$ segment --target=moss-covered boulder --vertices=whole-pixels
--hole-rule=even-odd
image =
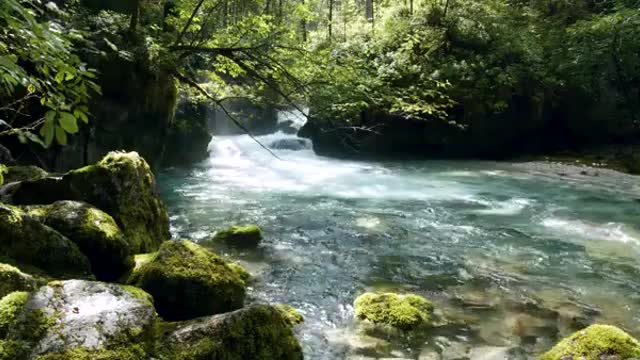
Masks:
[[[146,255],[141,264],[137,265],[130,277],[128,282],[145,290],[153,296],[158,313],[166,320],[183,320],[235,310],[243,306],[245,295],[245,284],[237,270],[231,267],[221,258],[204,248],[190,241],[182,240],[164,242],[158,252],[152,255]]]
[[[255,225],[244,225],[242,226],[233,226],[217,232],[212,239],[215,242],[220,242],[232,246],[244,248],[256,247],[262,239],[262,233],[260,228]]]
[[[290,324],[276,308],[266,305],[254,305],[232,312],[199,319],[181,324],[169,333],[167,337],[161,342],[164,347],[162,352],[168,359],[181,360],[202,360],[209,359],[232,360],[257,359],[264,360],[296,360],[303,359],[303,354],[300,346],[294,335]]]
[[[122,230],[134,253],[155,251],[162,242],[170,238],[168,213],[157,193],[154,176],[147,162],[135,152],[111,152],[96,164],[70,171],[61,177],[46,177],[42,179],[25,181],[6,185],[3,190],[3,198],[17,205],[49,204],[59,200],[73,200],[86,202],[111,215]]]
[[[49,205],[33,206],[26,207],[27,213],[33,217],[56,230],[74,242],[88,259],[91,265],[91,270],[98,280],[107,281],[115,281],[133,268],[134,264],[132,251],[121,230],[111,216],[87,203],[74,201],[59,201]]]
[[[54,277],[61,278],[83,278],[91,276],[89,261],[76,245],[66,237],[54,229],[39,222],[17,207],[4,204],[0,204],[0,253],[3,257],[16,263],[35,267]]]
[[[11,265],[0,263],[0,298],[1,298],[10,293],[18,291],[32,291],[38,286],[38,280],[31,275],[25,273],[16,267]]]
[[[280,311],[284,318],[293,326],[301,324],[304,322],[304,318],[296,309],[289,305],[285,304],[275,304],[274,307],[279,311]]]
[[[89,281],[73,280],[61,282],[53,282],[34,293],[18,292],[10,294],[0,301],[0,354],[0,359],[106,359],[141,359],[154,350],[156,322],[155,312],[149,295],[137,288]]]
[[[355,315],[357,319],[370,322],[374,324],[388,326],[402,330],[412,330],[422,326],[429,325],[433,309],[432,303],[428,300],[420,296],[413,294],[402,295],[393,293],[365,293],[357,298],[354,303],[355,311]]]
[[[614,326],[604,325],[592,325],[584,329],[579,331],[562,340],[548,352],[540,356],[538,360],[578,360],[625,359],[640,358],[640,342],[622,330]]]
[[[44,170],[36,166],[9,166],[4,173],[4,183],[9,183],[18,181],[33,180],[38,180],[48,176],[48,173]]]

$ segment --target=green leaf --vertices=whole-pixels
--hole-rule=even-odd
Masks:
[[[76,119],[71,113],[65,112],[61,112],[60,115],[59,121],[62,128],[63,129],[68,133],[73,134],[78,132],[77,120]]]
[[[40,134],[44,139],[44,141],[45,147],[49,147],[51,144],[53,140],[54,134],[54,125],[53,121],[46,121],[40,129]]]
[[[85,123],[88,123],[89,120],[87,115],[84,111],[80,110],[80,107],[79,107],[74,110],[73,114],[76,118],[81,120]]]
[[[58,143],[62,145],[66,145],[67,143],[67,137],[66,133],[62,127],[55,127],[55,136]]]
[[[28,131],[26,131],[23,135],[31,141],[40,145],[44,148],[46,148],[47,147],[43,141],[42,142],[41,138],[36,135]]]

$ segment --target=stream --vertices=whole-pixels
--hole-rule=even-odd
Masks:
[[[213,137],[209,159],[189,169],[169,169],[157,175],[161,193],[170,211],[173,236],[203,242],[218,229],[235,224],[258,223],[266,237],[257,250],[239,251],[219,246],[214,251],[244,265],[255,277],[249,288],[248,302],[279,302],[293,305],[305,318],[305,323],[295,329],[307,359],[429,358],[435,350],[445,359],[457,359],[472,350],[481,352],[488,346],[511,348],[511,353],[526,358],[547,350],[560,338],[590,323],[609,323],[621,327],[637,337],[640,333],[640,186],[639,178],[604,170],[583,171],[559,165],[539,163],[524,164],[471,161],[413,161],[355,162],[316,156],[307,141],[300,150],[272,150],[281,159],[276,159],[245,135]],[[417,334],[397,334],[373,337],[360,334],[352,306],[354,299],[365,291],[413,292],[431,299],[435,306],[439,325]],[[279,141],[295,141],[295,135],[278,133],[257,137],[264,145]]]

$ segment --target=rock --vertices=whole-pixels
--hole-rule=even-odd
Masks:
[[[170,238],[168,214],[164,205],[157,193],[154,177],[147,162],[135,152],[110,152],[98,163],[68,172],[61,177],[47,177],[39,180],[23,182],[13,189],[10,198],[13,203],[19,205],[47,204],[60,200],[73,200],[86,202],[111,215],[123,232],[131,247],[132,253],[154,252],[162,242]]]
[[[16,267],[6,264],[0,263],[0,299],[11,292],[20,291],[32,291],[37,286],[38,282],[33,276],[24,273]]]
[[[441,358],[440,354],[437,352],[431,349],[423,349],[420,353],[418,357],[418,360],[440,360]]]
[[[242,226],[233,226],[217,232],[212,239],[215,242],[222,242],[228,245],[245,248],[256,247],[262,239],[261,229],[255,225],[246,225]]]
[[[613,356],[623,359],[640,358],[640,342],[622,330],[614,326],[596,324],[579,331],[562,340],[550,350],[538,358],[541,360],[571,360],[590,359],[599,360],[604,356],[609,357]]]
[[[214,359],[237,360],[249,359],[272,360],[294,360],[303,359],[302,349],[294,335],[290,324],[275,307],[265,305],[254,305],[232,312],[199,319],[181,324],[162,341],[164,347],[161,352],[169,359],[185,360],[192,359]]]
[[[431,302],[420,296],[412,294],[401,295],[393,293],[385,293],[381,294],[371,293],[365,293],[357,298],[354,303],[356,319],[365,320],[375,324],[390,326],[402,330],[411,330],[422,326],[429,325],[431,316],[433,311],[433,306]]]
[[[206,111],[204,117],[176,117],[176,118],[169,129],[163,161],[163,165],[167,165],[186,166],[204,160],[208,157],[208,146],[211,141],[212,137],[209,133],[207,125]]]
[[[274,141],[269,144],[269,148],[273,149],[297,151],[302,150],[309,148],[308,143],[305,139],[280,139]]]
[[[295,122],[291,120],[284,120],[286,121],[278,122],[277,126],[277,130],[282,132],[286,134],[295,134],[299,131],[298,130],[295,126]]]
[[[289,305],[285,304],[275,304],[274,307],[279,311],[280,311],[283,316],[288,323],[293,326],[301,324],[304,322],[304,318],[296,309]]]
[[[358,333],[351,331],[348,329],[335,329],[326,331],[325,335],[328,342],[332,347],[346,347],[352,352],[374,356],[388,354],[391,349],[391,343],[383,339],[367,335],[363,333]]]
[[[61,233],[74,242],[88,259],[91,265],[91,270],[98,280],[110,282],[118,279],[133,268],[134,263],[130,247],[122,232],[112,217],[100,210],[86,203],[74,201],[59,201],[49,205],[25,207],[28,214]]]
[[[18,208],[10,205],[0,204],[0,253],[17,263],[36,267],[50,275],[59,278],[89,277],[91,273],[89,261],[81,252],[78,246],[57,231],[37,221]]]
[[[441,356],[442,360],[465,360],[469,359],[469,346],[464,343],[449,340],[448,338],[442,337],[437,337],[436,339],[437,345],[442,349]]]
[[[138,286],[151,294],[154,298],[158,313],[166,320],[183,320],[235,310],[243,306],[245,295],[245,284],[238,272],[230,267],[224,260],[202,247],[190,241],[182,240],[164,242],[158,252],[143,259],[139,259],[141,264],[137,265],[127,283]]]
[[[120,285],[78,280],[54,282],[42,288],[34,294],[23,292],[15,292],[0,300],[0,339],[4,343],[3,350],[12,354],[14,359],[35,358],[44,360],[73,359],[133,359],[144,358],[147,350],[152,350],[156,317],[150,295],[139,289]]]
[[[490,346],[480,346],[482,347],[472,348],[469,356],[470,360],[525,360],[526,356],[523,351],[519,348],[502,347]]]
[[[4,182],[9,183],[18,181],[31,180],[38,180],[48,176],[48,173],[44,170],[36,166],[10,166],[4,174]]]

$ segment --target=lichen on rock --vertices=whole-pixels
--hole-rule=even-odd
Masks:
[[[403,330],[412,330],[416,328],[430,324],[431,317],[433,310],[433,306],[430,301],[420,296],[413,294],[407,294],[403,295],[392,293],[365,293],[357,298],[354,303],[355,311],[355,315],[357,319],[367,321],[377,325],[384,325]]]
[[[54,229],[39,222],[17,207],[4,204],[0,204],[0,253],[19,264],[24,264],[35,267],[54,277],[61,278],[85,278],[91,276],[89,261],[76,245],[66,237]]]
[[[256,225],[243,225],[241,226],[232,226],[226,229],[217,232],[212,239],[215,242],[221,242],[233,246],[245,248],[252,247],[256,247],[262,239],[262,233],[260,228]]]
[[[258,359],[265,360],[298,360],[303,359],[302,350],[292,331],[291,325],[277,308],[267,305],[254,305],[232,312],[194,320],[181,324],[167,335],[161,343],[163,347],[161,352],[166,359],[185,360],[203,360],[207,359],[228,360]]]
[[[75,243],[90,262],[92,271],[98,280],[105,281],[114,281],[133,268],[134,264],[131,249],[122,232],[112,217],[100,210],[86,203],[75,201],[59,201],[49,205],[29,206],[25,208],[28,214],[61,233]]]
[[[16,267],[8,264],[0,263],[0,298],[1,298],[10,293],[17,291],[30,291],[35,289],[38,284],[38,280],[31,275],[24,273]]]
[[[640,358],[640,342],[622,330],[614,326],[596,324],[579,331],[562,340],[550,350],[539,357],[539,360],[599,360],[604,358],[619,359],[625,359]]]
[[[141,262],[134,270],[129,278],[128,283],[142,288],[153,296],[158,313],[167,320],[183,320],[235,310],[243,306],[245,295],[245,284],[237,269],[230,267],[228,263],[208,250],[192,242],[185,240],[164,242],[158,252],[151,255],[145,255],[144,259],[138,258]]]

